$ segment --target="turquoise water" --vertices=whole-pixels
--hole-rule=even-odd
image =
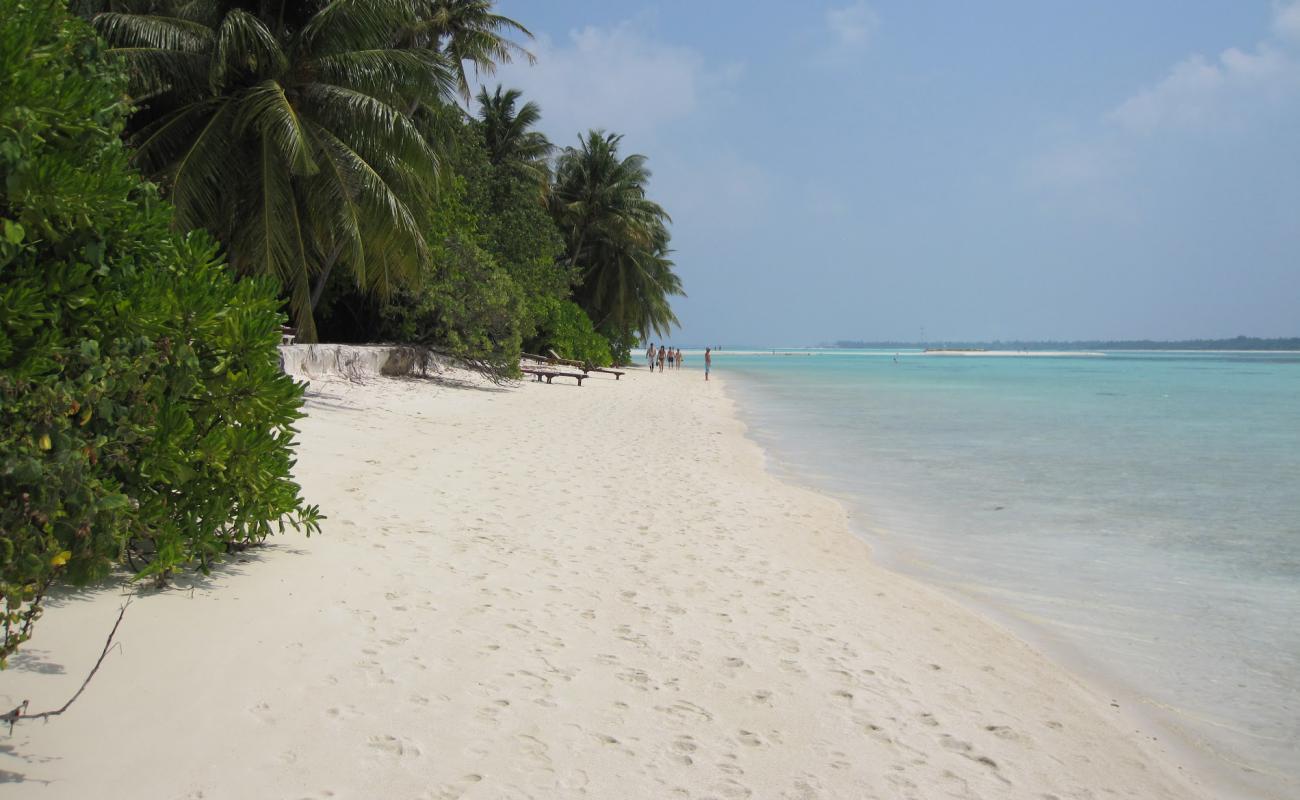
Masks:
[[[791,471],[848,501],[866,536],[889,563],[1031,625],[1050,649],[1138,696],[1223,762],[1286,795],[1300,788],[1300,355],[1292,353],[1109,353],[1099,357],[943,356],[851,350],[795,355],[715,354],[715,369],[727,378],[753,434]]]

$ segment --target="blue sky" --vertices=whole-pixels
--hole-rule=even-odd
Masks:
[[[542,107],[543,129],[559,144],[574,144],[579,131],[594,126],[623,133],[626,151],[646,154],[654,175],[650,191],[673,215],[675,259],[689,296],[674,303],[683,325],[672,341],[685,344],[799,345],[845,338],[882,339],[971,339],[1178,338],[1300,334],[1300,0],[1100,0],[1086,3],[1046,0],[970,3],[926,1],[808,2],[501,0],[499,10],[532,28],[537,65],[511,64],[486,80],[520,88]]]

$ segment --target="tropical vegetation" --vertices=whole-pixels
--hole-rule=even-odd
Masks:
[[[669,301],[682,291],[670,257],[669,214],[651,199],[646,157],[622,152],[619,135],[591,130],[560,151],[539,129],[543,111],[515,89],[474,85],[510,60],[532,61],[526,26],[495,13],[491,0],[14,0],[0,19],[0,607],[0,663],[29,637],[52,587],[92,582],[117,571],[162,580],[183,567],[207,570],[219,558],[291,526],[314,532],[321,517],[292,480],[294,421],[301,416],[302,388],[281,372],[276,353],[283,322],[291,322],[303,341],[398,342],[438,351],[501,377],[517,375],[521,353],[550,351],[602,366],[627,358],[635,341],[677,324]]]
[[[579,146],[558,150],[538,128],[543,111],[515,89],[472,85],[508,61],[534,59],[523,43],[532,35],[523,24],[494,12],[491,0],[108,0],[82,0],[76,5],[127,67],[134,110],[126,135],[135,163],[176,207],[177,230],[206,229],[224,246],[235,273],[274,279],[303,341],[390,341],[424,345],[509,375],[522,351],[554,348],[571,357],[626,360],[634,341],[677,324],[669,300],[683,292],[669,256],[669,215],[648,197],[649,172],[644,155],[620,155],[621,136],[593,131],[580,136]]]
[[[300,415],[302,389],[280,371],[276,349],[282,317],[278,286],[266,279],[236,280],[211,236],[202,230],[177,234],[173,208],[130,166],[121,135],[127,116],[122,75],[87,25],[69,16],[58,0],[25,0],[10,6],[0,26],[0,593],[3,630],[0,664],[30,635],[50,590],[61,583],[86,585],[128,562],[139,576],[162,577],[186,565],[208,568],[222,553],[258,542],[287,525],[316,530],[319,512],[304,502],[291,476],[293,423]]]

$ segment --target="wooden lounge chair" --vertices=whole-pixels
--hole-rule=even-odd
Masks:
[[[587,362],[561,358],[553,349],[548,356],[525,353],[521,353],[522,358],[550,366],[564,365],[580,369],[585,373],[598,372],[615,375],[616,381],[626,372],[608,368],[596,367]]]
[[[522,358],[542,364],[553,366],[560,364],[560,362],[557,357],[540,355],[527,353],[521,353]]]
[[[598,372],[610,374],[614,374],[617,380],[625,373],[622,371],[594,366],[588,362],[584,362],[573,360],[563,359],[553,349],[549,351],[551,363],[558,363],[579,368],[585,372]]]
[[[550,363],[560,364],[581,369],[585,372],[589,370],[588,366],[585,362],[569,359],[565,359],[559,356],[554,349],[549,349],[548,354],[550,359]]]
[[[550,384],[555,377],[567,377],[576,379],[579,387],[582,385],[582,381],[588,377],[586,374],[582,373],[563,371],[559,370],[528,367],[521,367],[521,371],[526,374],[533,375],[537,382],[541,382],[544,377],[546,383]]]

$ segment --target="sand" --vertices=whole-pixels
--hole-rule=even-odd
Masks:
[[[1099,695],[1018,639],[937,591],[877,567],[834,500],[774,479],[736,417],[723,381],[688,372],[594,377],[583,386],[526,384],[500,389],[476,381],[328,380],[313,384],[297,469],[307,494],[329,517],[320,536],[287,535],[202,579],[134,599],[101,671],[71,711],[50,723],[21,723],[0,750],[0,797],[45,798],[1104,798],[1197,798],[1211,795],[1172,754]],[[29,697],[35,710],[64,702],[92,664],[122,600],[120,589],[105,588],[56,597],[31,643],[0,678],[4,707]]]

